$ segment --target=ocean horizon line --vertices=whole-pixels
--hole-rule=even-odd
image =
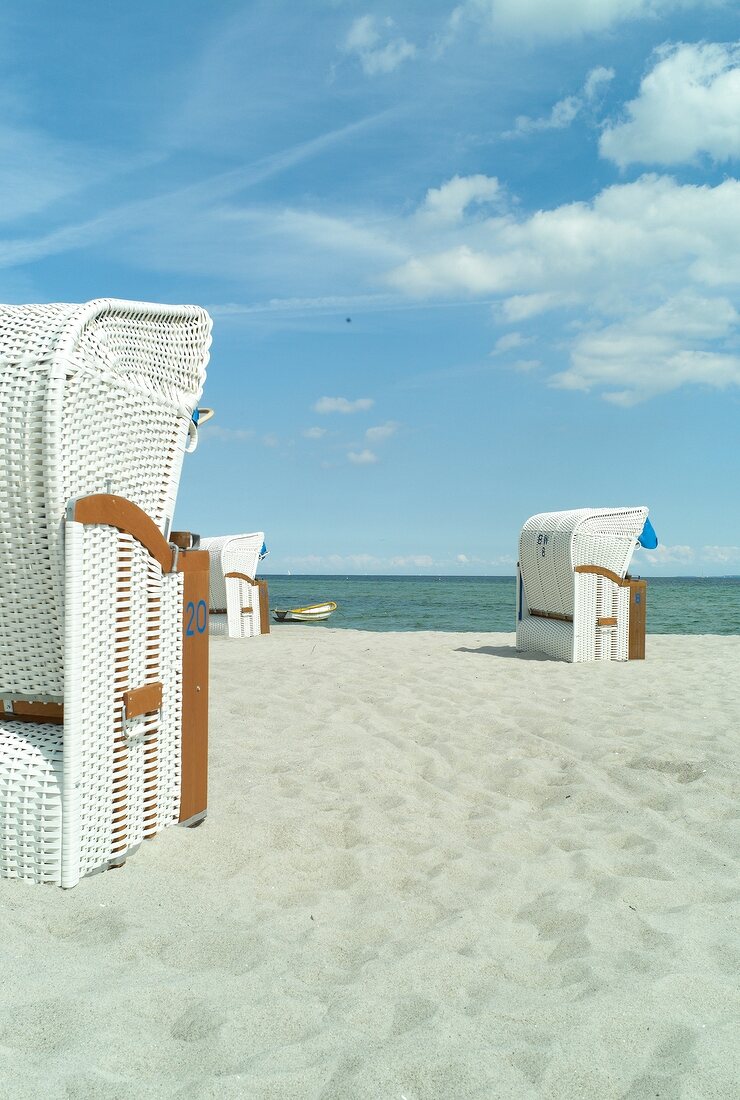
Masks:
[[[259,575],[264,579],[275,578],[317,578],[338,579],[345,578],[398,580],[407,579],[432,580],[438,579],[453,580],[515,580],[516,573],[498,574],[464,574],[460,573],[450,574],[432,572],[421,574],[399,573],[355,573],[348,571],[333,573],[267,572],[260,571]],[[740,574],[664,574],[632,573],[633,577],[648,580],[740,580]]]

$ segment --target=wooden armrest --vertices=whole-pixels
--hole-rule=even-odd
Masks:
[[[224,575],[224,579],[239,579],[253,586],[258,586],[259,582],[245,574],[237,571],[232,571]]]
[[[93,494],[72,500],[68,506],[68,516],[70,520],[86,525],[103,525],[115,527],[120,531],[132,535],[160,565],[164,573],[173,572],[174,556],[172,549],[152,519],[140,508],[125,498],[109,494]]]
[[[620,587],[629,587],[630,581],[626,578],[622,578],[614,572],[604,567],[592,565],[578,565],[573,568],[576,573],[593,574],[605,577]]]
[[[529,615],[531,616],[560,621],[572,623],[573,621],[573,616],[565,614],[550,612],[534,609],[529,609]]]

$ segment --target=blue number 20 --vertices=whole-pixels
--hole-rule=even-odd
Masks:
[[[194,637],[196,633],[201,634],[205,632],[207,625],[207,607],[205,601],[201,599],[196,605],[193,601],[189,601],[186,606],[186,615],[187,619],[186,628],[186,637]]]

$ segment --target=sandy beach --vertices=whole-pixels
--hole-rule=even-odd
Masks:
[[[92,877],[71,892],[0,881],[0,1097],[248,1097],[257,1100],[431,1100],[435,1098],[730,1098],[740,1078],[738,985],[740,637],[649,636],[646,662],[570,665],[514,653],[512,634],[368,633],[297,626],[276,628],[268,638],[212,642],[210,812],[206,824],[194,831],[170,829],[137,853],[121,870]]]

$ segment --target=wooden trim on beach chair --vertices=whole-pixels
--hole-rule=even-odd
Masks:
[[[576,573],[593,574],[605,577],[620,587],[629,587],[631,581],[622,578],[616,573],[606,567],[591,565],[578,565],[573,568]]]
[[[239,579],[253,586],[257,586],[260,582],[255,579],[242,572],[232,571],[231,572],[224,574],[224,579]]]
[[[182,713],[182,757],[180,812],[180,824],[196,824],[204,817],[207,809],[208,771],[208,698],[209,684],[208,671],[209,649],[208,611],[210,558],[208,550],[184,550],[178,555],[176,571],[184,574],[183,586]]]
[[[0,720],[60,725],[64,723],[64,713],[63,704],[52,702],[32,702],[21,700],[0,702]]]
[[[270,634],[270,612],[269,607],[268,584],[267,579],[261,579],[257,581],[259,588],[260,631],[261,634]]]
[[[187,531],[171,531],[169,537],[169,542],[182,550],[191,549],[197,549],[200,541],[200,535]]]
[[[134,689],[130,689],[124,692],[123,697],[126,717],[130,719],[154,712],[162,708],[163,685],[160,681],[150,683]]]
[[[554,612],[550,612],[534,609],[529,609],[529,615],[535,617],[571,623],[573,622],[573,616]]]
[[[125,498],[109,494],[93,494],[88,496],[81,497],[71,502],[69,518],[74,521],[86,525],[105,525],[114,527],[123,533],[132,535],[160,565],[165,574],[173,571],[173,551],[154,521],[139,507]]]
[[[645,580],[631,578],[629,583],[630,589],[630,602],[628,636],[628,660],[645,660],[647,600],[647,584]]]
[[[597,619],[597,627],[613,627],[617,626],[618,622],[617,617],[603,617]]]
[[[244,573],[237,571],[232,571],[224,574],[224,580],[231,579],[238,579],[253,586],[258,588],[259,609],[260,619],[260,634],[270,634],[270,622],[269,601],[267,580],[253,578]],[[242,613],[248,613],[253,610],[250,608],[241,607]]]

